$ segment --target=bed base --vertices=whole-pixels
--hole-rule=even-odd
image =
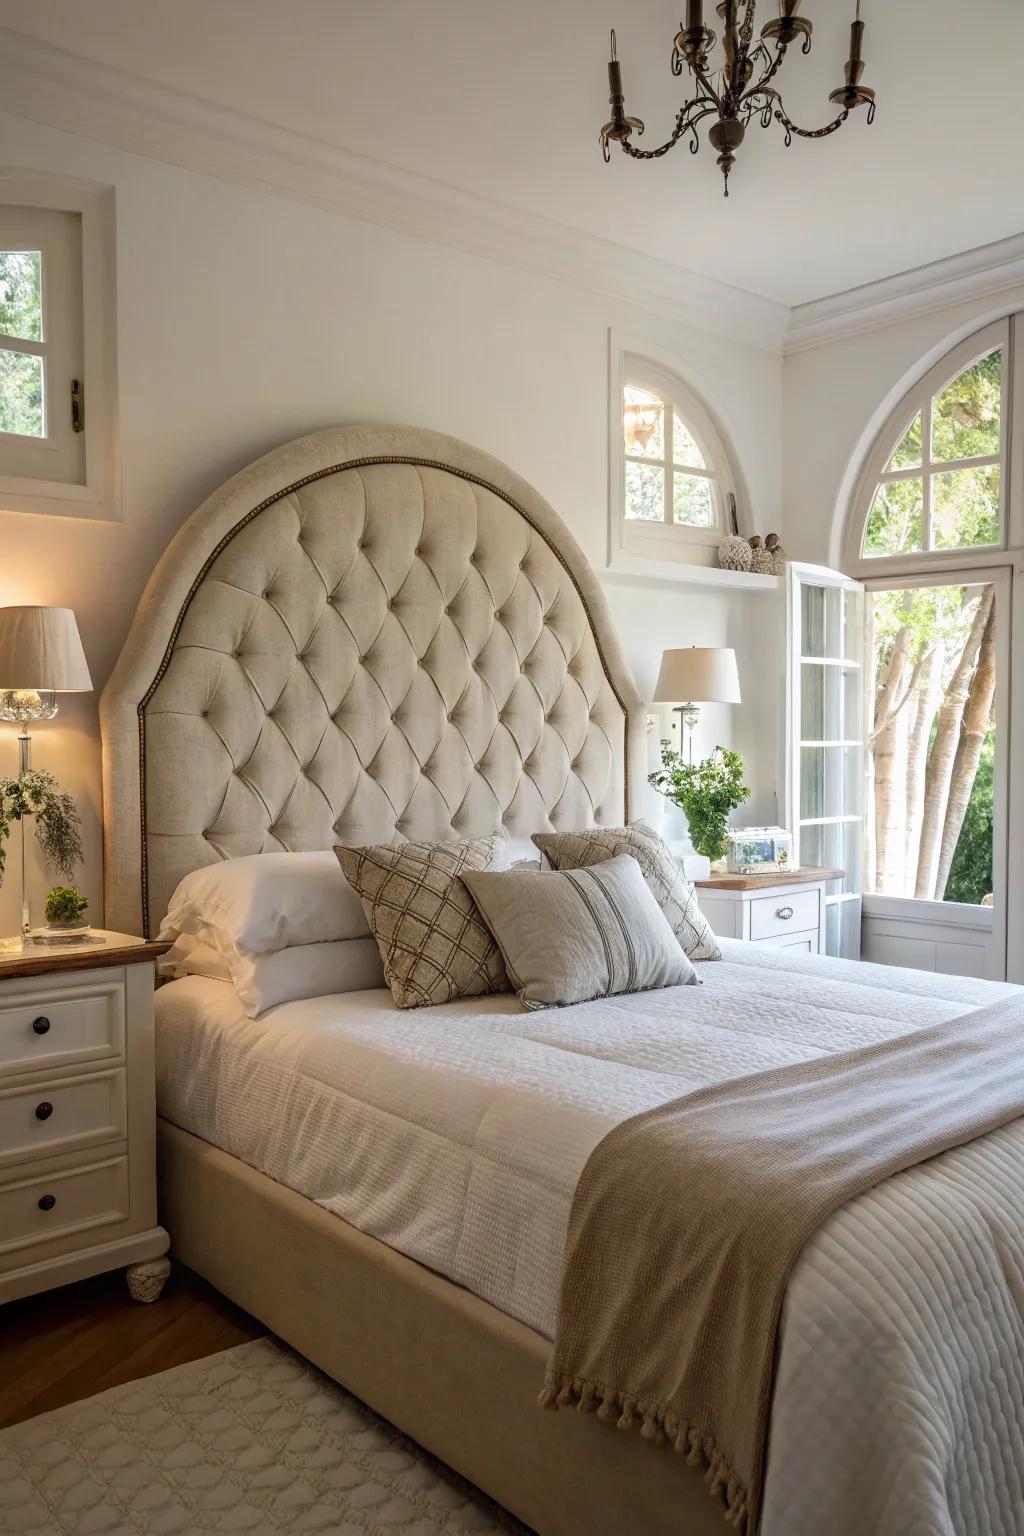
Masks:
[[[543,1536],[725,1536],[723,1512],[707,1495],[702,1478],[678,1456],[573,1412],[545,1413],[536,1406],[550,1346],[541,1335],[217,1148],[161,1119],[158,1131],[161,1223],[170,1231],[173,1253],[332,1378]]]

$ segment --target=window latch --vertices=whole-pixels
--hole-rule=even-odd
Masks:
[[[78,433],[84,431],[84,414],[82,406],[82,397],[80,380],[74,378],[71,382],[71,423],[73,432]]]

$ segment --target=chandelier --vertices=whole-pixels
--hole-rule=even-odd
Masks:
[[[608,67],[612,119],[601,129],[600,140],[606,164],[611,158],[610,145],[613,140],[634,160],[660,158],[688,135],[691,154],[699,150],[698,125],[709,116],[717,119],[708,130],[708,141],[717,152],[728,198],[730,173],[750,122],[757,117],[766,129],[774,117],[784,128],[787,147],[795,136],[816,140],[833,134],[857,107],[866,106],[868,124],[875,119],[875,93],[860,83],[864,68],[862,55],[864,24],[860,18],[860,0],[857,0],[843,85],[830,93],[829,99],[840,111],[824,128],[808,129],[797,126],[786,113],[779,92],[772,83],[782,67],[789,47],[799,40],[803,55],[811,50],[812,22],[798,14],[802,0],[779,0],[779,15],[767,21],[754,43],[755,0],[718,0],[717,12],[724,22],[721,68],[713,69],[709,57],[717,36],[704,23],[704,0],[686,0],[686,22],[674,39],[671,61],[672,74],[680,77],[685,67],[696,84],[696,94],[679,109],[671,136],[657,148],[644,151],[630,141],[645,132],[642,120],[625,115],[620,63],[617,59],[615,33],[611,32],[611,56]]]

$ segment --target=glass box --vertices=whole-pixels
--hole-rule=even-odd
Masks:
[[[780,827],[727,828],[727,869],[729,873],[750,874],[785,872],[793,867],[793,835]]]

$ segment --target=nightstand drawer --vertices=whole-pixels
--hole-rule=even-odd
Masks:
[[[70,1151],[79,1146],[116,1139],[125,1136],[125,1098],[123,1069],[37,1084],[9,1092],[0,1092],[0,1163]]]
[[[122,1158],[78,1169],[67,1170],[0,1187],[0,1252],[39,1242],[75,1229],[105,1225],[125,1220],[129,1213],[127,1159]]]
[[[775,894],[752,899],[750,905],[750,939],[756,941],[819,928],[819,889],[788,892],[783,890]]]
[[[36,1067],[54,1067],[85,1060],[123,1055],[124,1032],[124,989],[121,982],[82,983],[69,987],[33,988],[31,992],[22,992],[13,1006],[0,1006],[0,1078],[6,1072],[24,1072]]]

